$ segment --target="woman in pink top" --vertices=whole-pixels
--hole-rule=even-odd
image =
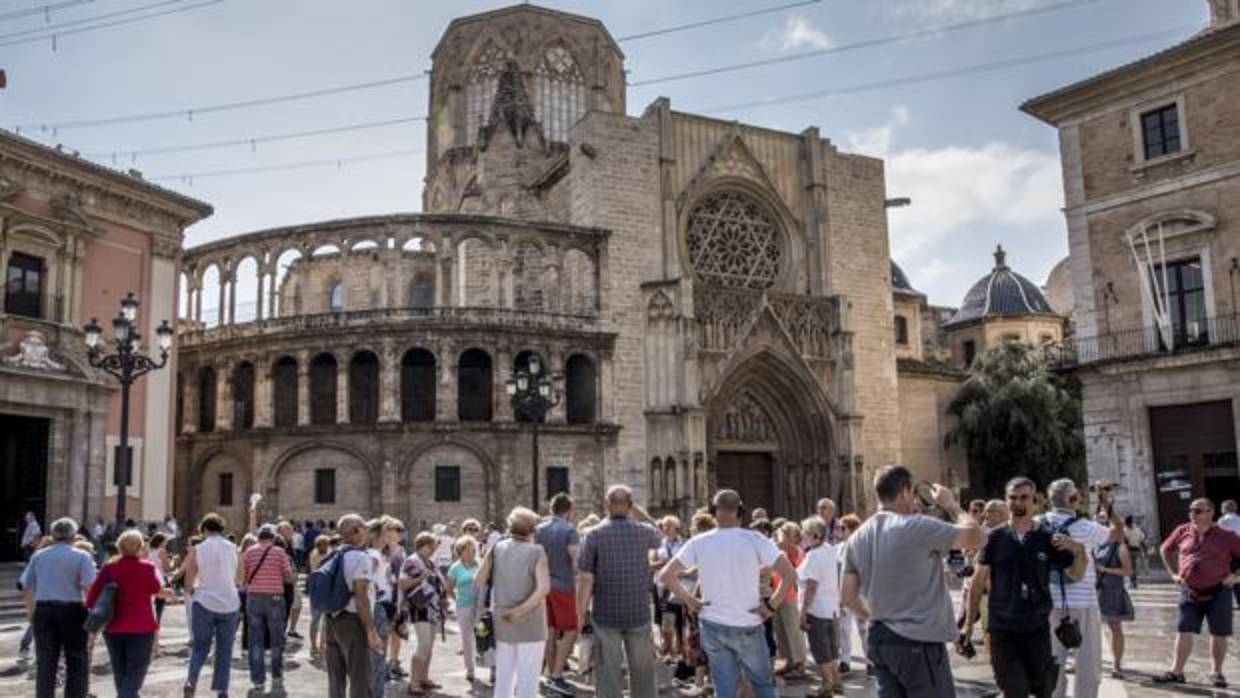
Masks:
[[[135,698],[139,695],[152,655],[152,649],[158,626],[153,600],[163,590],[155,564],[142,557],[145,543],[140,532],[129,529],[118,538],[117,545],[120,555],[103,566],[88,593],[86,601],[87,608],[93,608],[103,588],[110,583],[116,585],[113,618],[103,632],[109,653],[113,678],[118,698]]]

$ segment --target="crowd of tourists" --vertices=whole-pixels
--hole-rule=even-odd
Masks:
[[[1067,662],[1073,663],[1073,696],[1093,698],[1102,679],[1102,628],[1109,632],[1114,677],[1123,678],[1124,624],[1135,616],[1126,581],[1133,585],[1144,542],[1115,510],[1112,483],[1095,482],[1092,512],[1072,480],[1056,480],[1042,492],[1027,477],[1010,480],[1002,498],[961,506],[950,488],[916,483],[906,467],[888,466],[872,482],[878,510],[866,519],[838,515],[833,500],[821,499],[814,515],[795,522],[748,510],[735,490],[721,490],[685,524],[673,515],[652,519],[623,484],[609,487],[600,512],[578,512],[568,494],[553,496],[545,516],[518,506],[500,528],[472,519],[423,525],[414,533],[395,517],[346,515],[333,522],[258,521],[256,497],[246,526],[235,531],[219,514],[207,514],[185,539],[171,518],[153,528],[134,522],[104,537],[65,518],[34,534],[20,583],[28,601],[36,660],[36,697],[51,697],[60,683],[70,698],[87,696],[90,656],[101,633],[118,697],[138,696],[157,647],[165,604],[182,600],[191,638],[183,695],[194,696],[210,659],[210,693],[227,696],[238,630],[252,693],[283,688],[287,639],[304,640],[296,629],[302,604],[309,604],[309,648],[313,665],[324,672],[330,698],[383,696],[391,682],[412,697],[440,690],[431,660],[453,622],[467,681],[489,683],[498,698],[572,694],[584,683],[601,697],[655,698],[664,663],[682,695],[774,697],[779,683],[804,683],[812,696],[843,694],[842,678],[855,669],[876,677],[880,696],[954,696],[950,651],[972,660],[980,644],[1006,696],[1067,696]],[[1234,596],[1240,603],[1240,521],[1234,501],[1225,502],[1219,523],[1209,499],[1190,504],[1187,522],[1168,534],[1158,553],[1181,594],[1174,658],[1158,683],[1181,684],[1195,635],[1209,627],[1213,665],[1208,683],[1221,688]],[[963,581],[963,601],[957,613],[949,592],[953,576]]]

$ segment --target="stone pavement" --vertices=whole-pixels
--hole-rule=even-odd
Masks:
[[[1240,698],[1240,690],[1214,691],[1201,683],[1208,668],[1208,643],[1198,641],[1188,673],[1190,681],[1198,682],[1173,692],[1153,686],[1149,678],[1165,668],[1170,655],[1175,615],[1175,591],[1168,585],[1145,586],[1134,592],[1138,621],[1126,625],[1129,647],[1125,663],[1131,678],[1123,682],[1106,678],[1100,694],[1103,698],[1181,695]],[[142,696],[178,696],[186,674],[187,656],[185,618],[182,606],[169,606],[164,615],[165,626],[161,638],[163,651],[149,673]],[[435,694],[445,696],[488,696],[492,693],[486,683],[467,684],[458,650],[459,637],[451,620],[446,629],[447,641],[437,646],[432,663],[432,678],[445,686]],[[286,667],[285,695],[295,698],[319,698],[326,694],[326,673],[310,662],[308,643],[291,641]],[[18,659],[17,649],[22,627],[13,625],[0,627],[0,696],[33,696],[33,675]],[[991,672],[983,656],[968,662],[957,656],[953,660],[960,697],[994,695]],[[114,697],[105,648],[100,644],[93,655],[91,685],[93,693],[101,698]],[[231,696],[251,696],[246,663],[235,649],[231,680]],[[866,679],[863,671],[853,671],[846,679],[846,694],[859,697],[877,695],[873,682]],[[1240,682],[1240,648],[1233,643],[1229,653],[1228,669],[1234,682]],[[666,666],[659,673],[660,695],[677,695]],[[780,687],[782,697],[799,698],[811,688],[807,683]],[[388,684],[388,698],[403,696],[405,684],[393,682]],[[1110,672],[1110,645],[1104,649],[1104,670]],[[308,632],[308,615],[303,615],[298,626],[303,635]],[[209,687],[210,665],[200,681],[201,688]],[[412,648],[406,645],[401,653],[406,665]],[[859,656],[852,662],[855,670],[862,666]],[[591,695],[588,685],[582,687],[581,696]],[[209,691],[201,690],[199,696],[210,697]],[[479,678],[486,678],[486,670],[479,670]]]

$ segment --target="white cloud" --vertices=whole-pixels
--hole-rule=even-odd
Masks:
[[[760,43],[762,47],[783,52],[795,50],[807,47],[821,49],[829,48],[832,44],[830,37],[823,31],[814,26],[808,19],[799,15],[793,15],[788,17],[783,26],[779,28],[769,30],[763,37]]]
[[[916,279],[918,284],[925,286],[936,284],[939,280],[947,278],[951,274],[956,271],[956,267],[945,262],[940,257],[934,257],[927,261],[905,269],[907,275]]]
[[[890,217],[892,255],[905,258],[921,253],[952,238],[977,238],[1001,226],[1031,228],[1061,227],[1063,198],[1058,157],[1053,153],[1029,149],[1001,142],[993,142],[977,147],[954,146],[940,149],[915,149],[891,154],[886,163],[888,196],[912,198],[912,207],[892,210]]]
[[[910,119],[910,113],[907,107],[897,106],[892,108],[892,118],[888,123],[873,128],[845,133],[845,139],[847,143],[846,150],[853,153],[883,158],[889,154],[895,130],[908,124]]]
[[[1047,4],[1048,0],[891,0],[887,6],[890,13],[902,17],[926,18],[940,20],[964,21],[984,18],[1026,10],[1041,5]]]

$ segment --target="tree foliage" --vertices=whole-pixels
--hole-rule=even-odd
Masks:
[[[945,446],[962,445],[970,463],[970,483],[974,496],[998,495],[1008,479],[1021,474],[1032,478],[1040,488],[1059,477],[1070,477],[1078,483],[1085,479],[1084,450],[1079,383],[1074,378],[1057,374],[1042,351],[1023,342],[1008,341],[979,355],[947,411],[958,418],[957,425],[947,434]]]

